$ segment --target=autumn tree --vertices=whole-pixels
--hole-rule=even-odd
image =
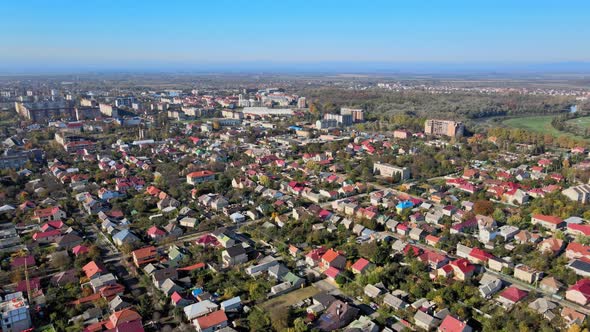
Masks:
[[[490,216],[494,211],[494,206],[492,202],[488,200],[478,200],[474,202],[474,204],[473,209],[475,214]]]

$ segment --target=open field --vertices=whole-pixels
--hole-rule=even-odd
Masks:
[[[273,311],[290,306],[315,295],[321,291],[314,286],[310,286],[300,289],[296,290],[280,296],[276,297],[265,302],[260,305],[261,308],[268,312]],[[273,317],[272,313],[270,317]]]
[[[513,128],[523,129],[545,134],[550,134],[555,137],[565,136],[576,139],[585,140],[583,137],[578,136],[565,132],[560,131],[554,128],[551,124],[551,120],[555,117],[551,115],[549,116],[537,116],[523,117],[511,118],[501,122],[506,126]],[[584,120],[590,122],[590,118],[589,120]],[[587,119],[585,118],[579,118],[582,119]]]
[[[590,128],[590,116],[585,116],[587,117],[582,117],[566,121],[569,124],[575,125],[582,128]]]

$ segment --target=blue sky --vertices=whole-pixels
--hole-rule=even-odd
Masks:
[[[49,66],[121,66],[240,63],[455,63],[542,63],[590,61],[589,25],[590,1],[497,0],[493,1],[475,0],[466,1],[372,0],[356,1],[311,0],[303,1],[285,0],[135,1],[115,0],[93,1],[28,0],[3,2],[0,17],[0,62],[4,67]]]

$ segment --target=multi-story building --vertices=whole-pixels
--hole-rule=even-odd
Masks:
[[[106,116],[113,117],[117,117],[118,115],[118,109],[113,107],[112,105],[100,103],[99,106],[100,113],[101,113]]]
[[[68,135],[66,133],[58,132],[55,135],[55,139],[59,144],[63,146],[66,152],[72,152],[74,153],[81,150],[95,151],[96,147],[96,143],[93,141],[85,137]]]
[[[97,102],[91,99],[82,98],[80,101],[80,106],[85,107],[95,107]]]
[[[425,134],[428,135],[442,136],[455,137],[459,137],[463,136],[464,132],[464,126],[462,122],[459,122],[447,120],[442,120],[430,119],[425,122]]]
[[[32,327],[32,324],[29,311],[29,305],[21,292],[5,295],[4,302],[0,303],[0,311],[2,314],[2,319],[1,326],[3,332],[18,332],[26,330]]]
[[[307,106],[306,99],[305,97],[300,97],[297,101],[297,107],[300,108],[305,108]]]
[[[360,109],[345,108],[341,108],[340,114],[343,115],[350,115],[352,116],[352,120],[354,123],[363,122],[364,120],[364,110]]]
[[[324,114],[324,120],[334,120],[337,122],[338,126],[343,127],[351,126],[353,123],[353,118],[351,114]]]
[[[333,119],[324,119],[320,120],[317,120],[315,125],[316,129],[322,130],[323,129],[327,129],[334,128],[338,127],[338,123],[337,120]]]
[[[384,163],[378,163],[374,163],[373,170],[374,174],[378,174],[385,177],[393,177],[397,174],[399,174],[401,181],[406,180],[410,178],[410,169],[407,167],[400,167]]]
[[[83,120],[94,119],[100,116],[100,111],[98,107],[88,107],[83,106],[75,108],[75,114],[76,120],[81,121]]]
[[[18,169],[24,166],[28,161],[37,162],[41,162],[45,159],[45,155],[43,151],[39,149],[35,149],[24,151],[18,151],[10,149],[6,149],[0,157],[0,169],[4,169],[9,168]]]
[[[243,119],[244,115],[242,112],[239,112],[227,109],[223,109],[222,112],[222,116],[223,118],[234,119]]]
[[[119,97],[115,99],[115,106],[118,107],[126,107],[131,108],[133,103],[137,102],[136,101],[135,97],[131,96],[127,97]]]
[[[46,122],[53,119],[71,119],[75,117],[75,111],[73,103],[62,100],[58,101],[26,102],[15,102],[15,108],[18,114],[23,117],[34,122]]]

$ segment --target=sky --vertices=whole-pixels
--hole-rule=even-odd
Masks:
[[[320,69],[342,66],[386,67],[392,64],[466,65],[498,64],[581,63],[590,62],[590,1],[500,0],[439,1],[413,0],[365,0],[361,1],[335,0],[263,0],[157,1],[99,0],[70,1],[25,0],[3,2],[0,12],[0,71],[52,68],[126,68],[159,67],[163,68],[243,66],[277,68],[289,65]]]

